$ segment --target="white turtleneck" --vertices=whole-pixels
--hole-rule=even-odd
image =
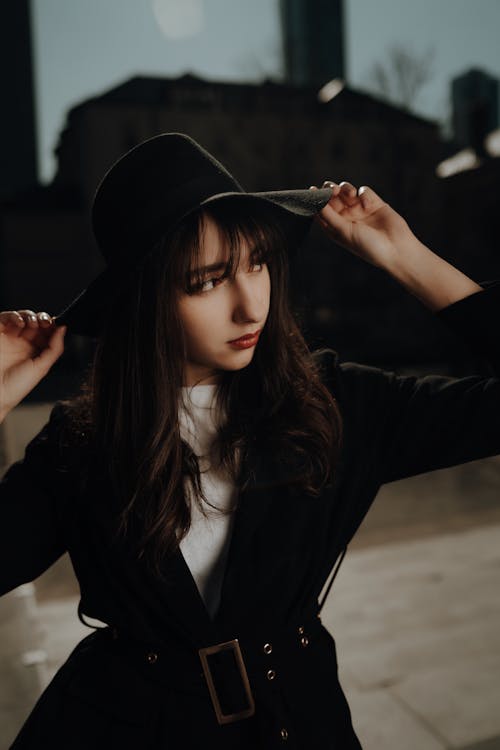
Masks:
[[[203,501],[203,513],[197,502],[193,501],[191,483],[186,481],[186,487],[191,509],[191,526],[187,534],[180,542],[180,549],[193,577],[210,616],[214,618],[220,602],[221,587],[234,519],[234,513],[226,516]],[[233,482],[225,475],[212,468],[210,459],[217,428],[217,412],[215,404],[217,385],[197,385],[192,387],[182,387],[179,405],[179,420],[181,437],[189,444],[198,457],[201,475],[201,485],[205,495],[212,505],[222,509],[232,507],[237,499],[237,491]]]

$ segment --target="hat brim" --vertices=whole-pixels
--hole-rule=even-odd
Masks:
[[[135,273],[149,253],[146,253],[131,266],[115,268],[110,265],[94,279],[70,304],[54,317],[55,324],[68,326],[69,332],[88,337],[98,337],[107,311],[116,297],[128,287]],[[179,217],[177,224],[184,220],[189,215],[204,206],[223,199],[247,200],[265,203],[277,209],[276,215],[278,220],[282,220],[285,231],[291,240],[289,249],[291,256],[304,239],[314,217],[328,202],[332,194],[332,188],[320,188],[322,189],[270,191],[249,193],[245,192],[224,192],[213,195],[196,205]]]

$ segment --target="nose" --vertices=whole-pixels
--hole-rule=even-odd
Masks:
[[[244,273],[237,273],[233,281],[233,321],[239,323],[256,323],[262,321],[266,314],[269,302],[265,284],[257,282],[257,279]]]

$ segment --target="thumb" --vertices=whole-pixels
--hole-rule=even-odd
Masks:
[[[33,364],[43,370],[48,370],[62,354],[64,350],[64,338],[67,330],[67,326],[56,326],[52,334],[48,340],[47,345],[33,360]]]

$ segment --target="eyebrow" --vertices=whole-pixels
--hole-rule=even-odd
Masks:
[[[205,274],[225,269],[229,263],[226,260],[221,262],[215,263],[202,267],[193,270],[188,273],[189,278],[193,278],[198,275],[205,275]]]
[[[189,271],[188,274],[189,279],[192,279],[197,276],[203,276],[209,273],[220,271],[225,269],[228,265],[228,261],[221,261]],[[250,257],[260,250],[261,246],[261,243],[257,242],[252,247],[249,253]]]

